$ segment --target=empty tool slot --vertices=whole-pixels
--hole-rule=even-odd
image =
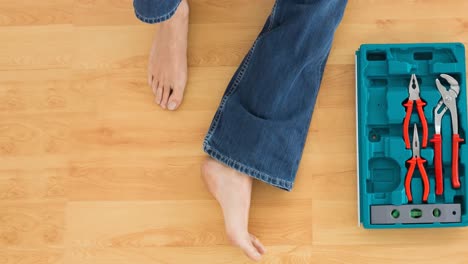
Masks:
[[[443,49],[438,49],[434,50],[434,55],[433,53],[434,60],[438,62],[439,63],[456,63],[458,62],[457,58],[452,49],[446,48],[441,48]]]
[[[397,124],[393,124],[389,125],[389,134],[387,135],[394,137],[401,138],[402,128],[401,122]]]
[[[400,167],[398,163],[394,160],[390,158],[383,157],[381,158],[372,158],[369,162],[370,173],[369,177],[367,181],[367,192],[370,193],[382,194],[389,193],[393,191],[399,186],[401,179],[400,171]]]
[[[369,134],[369,140],[372,142],[377,142],[381,140],[381,138],[380,134],[376,133],[373,129]]]
[[[387,79],[379,78],[377,78],[373,79],[375,78],[369,80],[370,87],[386,87],[388,83]]]
[[[414,60],[432,60],[433,58],[433,53],[431,52],[415,52],[413,58],[414,56]]]
[[[369,132],[369,136],[368,134],[369,141],[374,142],[379,142],[381,139],[382,134],[384,136],[385,136],[389,134],[389,129],[387,128],[372,128]]]
[[[384,193],[377,193],[373,195],[373,199],[384,199],[386,198],[386,194]]]
[[[386,52],[384,51],[368,51],[366,55],[368,61],[385,61],[387,58]]]
[[[461,213],[462,215],[465,214],[465,210],[464,201],[464,196],[460,195],[455,195],[454,198],[454,203],[458,203],[462,205],[461,208]]]

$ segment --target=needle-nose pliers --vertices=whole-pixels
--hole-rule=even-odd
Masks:
[[[412,144],[412,154],[413,154],[412,158],[407,161],[409,165],[405,181],[405,189],[407,197],[409,202],[412,202],[413,200],[411,189],[411,182],[416,165],[417,164],[420,172],[423,183],[423,199],[422,197],[423,202],[427,202],[429,193],[429,182],[427,174],[424,167],[425,160],[420,156],[420,149],[419,138],[416,124],[414,124],[414,128]]]

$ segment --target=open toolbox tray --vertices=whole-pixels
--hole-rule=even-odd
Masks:
[[[434,146],[430,141],[435,133],[433,111],[441,97],[434,81],[438,78],[448,90],[451,86],[441,78],[439,74],[448,74],[458,81],[460,90],[457,100],[459,134],[461,138],[466,140],[467,120],[465,49],[462,43],[416,43],[414,44],[363,44],[356,53],[356,102],[358,169],[358,200],[359,222],[366,228],[454,227],[468,225],[467,197],[468,191],[467,171],[468,159],[468,148],[464,141],[459,144],[459,175],[461,187],[457,189],[453,188],[451,182],[452,160],[452,132],[450,110],[444,114],[441,125],[444,190],[442,195],[435,195]],[[413,200],[410,204],[405,191],[405,180],[408,168],[407,162],[412,156],[412,149],[406,149],[403,137],[403,121],[407,112],[403,104],[409,97],[408,88],[412,74],[416,74],[419,85],[421,99],[426,102],[424,112],[428,125],[428,140],[426,149],[421,147],[421,157],[426,160],[425,167],[429,180],[429,194],[427,202],[423,202],[423,181],[416,165],[411,185]],[[413,125],[417,124],[420,142],[422,138],[422,127],[415,105],[412,112],[409,128],[410,143],[413,137]]]

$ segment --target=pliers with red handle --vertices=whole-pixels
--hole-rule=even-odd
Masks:
[[[409,96],[407,101],[403,104],[406,108],[406,114],[403,125],[403,135],[405,143],[406,148],[408,149],[410,148],[409,133],[409,124],[411,116],[413,109],[414,102],[416,102],[417,111],[422,125],[423,131],[422,147],[424,148],[427,146],[428,132],[428,127],[426,118],[424,114],[423,107],[426,103],[420,99],[420,91],[418,82],[415,74],[412,74],[410,82],[408,88]]]
[[[406,162],[411,166],[409,166],[405,181],[405,189],[407,197],[409,202],[412,202],[413,200],[411,189],[411,182],[416,165],[417,165],[420,172],[423,183],[423,199],[422,197],[423,202],[427,202],[429,193],[429,182],[427,174],[424,167],[425,160],[420,156],[420,151],[419,138],[416,124],[414,124],[414,128],[412,145],[412,149],[413,157]]]
[[[436,86],[440,93],[442,98],[434,109],[434,120],[435,132],[434,136],[431,140],[434,144],[434,162],[436,177],[436,194],[440,196],[443,192],[442,157],[441,121],[443,116],[448,109],[451,113],[452,133],[452,184],[453,188],[460,188],[460,184],[458,172],[458,162],[459,143],[463,141],[458,134],[458,117],[457,112],[456,99],[460,91],[460,87],[456,79],[446,74],[441,74],[440,77],[445,79],[450,85],[450,89],[448,90],[440,83],[439,79],[436,79]],[[441,109],[445,104],[445,108]]]

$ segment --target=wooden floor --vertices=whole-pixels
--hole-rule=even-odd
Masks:
[[[223,232],[223,219],[216,202],[206,191],[200,177],[199,167],[203,158],[202,141],[229,80],[261,28],[273,4],[273,0],[191,0],[188,90],[182,108],[173,114],[154,106],[152,93],[146,84],[146,64],[154,26],[143,24],[133,17],[132,0],[78,0],[16,1],[0,0],[0,264],[51,264],[248,263],[246,257],[229,244]],[[255,182],[251,215],[251,229],[269,248],[263,263],[422,263],[468,263],[468,229],[406,230],[370,231],[357,227],[354,88],[354,51],[363,43],[460,41],[468,44],[468,2],[463,0],[394,1],[350,0],[343,22],[338,30],[323,82],[294,191],[289,193]]]

